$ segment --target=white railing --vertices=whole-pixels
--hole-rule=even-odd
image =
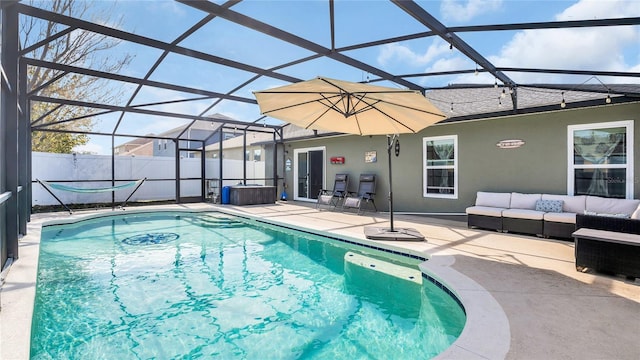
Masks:
[[[0,194],[0,204],[2,204],[9,199],[12,195],[12,193],[10,192],[7,192]]]

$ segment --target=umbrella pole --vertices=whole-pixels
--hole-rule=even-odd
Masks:
[[[389,203],[390,219],[390,232],[394,232],[393,205],[392,182],[392,165],[391,150],[395,137],[387,136],[387,140],[388,144],[387,148],[388,156],[388,160],[389,182],[389,192],[388,199]]]

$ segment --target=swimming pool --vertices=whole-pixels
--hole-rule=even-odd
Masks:
[[[314,235],[217,213],[157,213],[105,217],[62,226],[43,227],[36,299],[32,328],[31,358],[218,358],[276,359],[299,358],[430,358],[445,350],[461,333],[466,316],[458,302],[436,285],[424,280],[416,265],[421,261]]]

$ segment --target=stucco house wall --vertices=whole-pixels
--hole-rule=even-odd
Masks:
[[[400,154],[397,158],[392,152],[394,211],[404,212],[447,213],[460,213],[474,202],[477,191],[526,192],[567,194],[567,126],[571,125],[633,120],[634,139],[640,135],[640,103],[623,104],[513,116],[491,119],[436,125],[427,128],[417,134],[400,135]],[[351,174],[351,188],[356,191],[358,174],[363,173],[376,173],[378,181],[376,203],[380,210],[388,210],[387,194],[389,190],[388,181],[387,141],[385,136],[336,136],[335,137],[285,142],[285,157],[295,161],[293,154],[295,149],[322,146],[326,147],[325,188],[332,188],[335,173],[347,173]],[[431,198],[423,196],[423,137],[458,135],[458,195],[456,199]],[[500,140],[521,139],[526,143],[519,148],[501,149],[496,145]],[[639,178],[640,160],[636,149],[638,141],[634,140],[634,179]],[[366,151],[377,151],[377,163],[365,163],[364,159]],[[346,160],[344,165],[331,164],[329,159],[334,156],[344,156]],[[633,198],[640,198],[640,182],[634,180]],[[294,171],[284,171],[287,184],[294,184]]]

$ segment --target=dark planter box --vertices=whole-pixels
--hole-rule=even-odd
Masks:
[[[275,203],[277,198],[275,186],[230,186],[230,203],[234,205],[245,205],[264,204]]]

